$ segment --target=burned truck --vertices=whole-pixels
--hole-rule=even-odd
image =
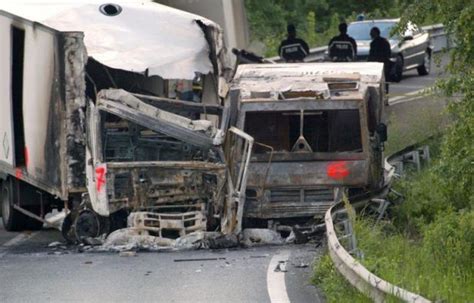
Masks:
[[[146,232],[162,237],[176,238],[195,231],[219,230],[225,234],[238,233],[241,228],[246,179],[253,139],[238,129],[228,126],[233,109],[224,102],[227,91],[227,69],[221,30],[216,24],[204,18],[144,0],[139,3],[113,4],[91,4],[77,3],[41,5],[13,3],[0,5],[0,34],[3,50],[0,54],[0,180],[3,224],[7,230],[38,229],[52,221],[44,217],[55,208],[66,216],[61,228],[65,238],[73,242],[100,235],[129,224]]]
[[[300,64],[247,64],[239,66],[234,78],[230,93],[231,99],[239,114],[233,118],[236,125],[254,138],[255,143],[248,174],[244,216],[248,224],[261,225],[270,222],[282,224],[300,222],[317,217],[321,217],[334,201],[334,187],[346,187],[352,195],[372,191],[382,187],[384,174],[383,163],[383,144],[387,136],[384,120],[384,86],[383,65],[378,63],[304,63]]]

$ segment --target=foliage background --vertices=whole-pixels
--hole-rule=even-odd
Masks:
[[[299,36],[306,40],[310,47],[322,46],[328,43],[331,37],[338,33],[337,26],[342,21],[350,22],[355,20],[357,16],[362,13],[368,18],[384,18],[389,17],[398,18],[406,7],[414,1],[408,0],[289,0],[245,0],[247,15],[249,20],[251,41],[254,42],[258,41],[263,43],[266,47],[262,55],[271,56],[277,55],[277,49],[281,41],[286,35],[286,26],[290,23],[295,24]]]

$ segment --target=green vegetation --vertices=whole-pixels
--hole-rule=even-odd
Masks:
[[[446,97],[453,97],[456,101],[449,103],[449,112],[454,118],[453,123],[445,130],[439,149],[439,154],[431,166],[422,172],[410,176],[396,185],[398,190],[405,195],[405,202],[391,209],[391,221],[382,223],[376,225],[367,219],[358,219],[355,229],[360,249],[364,252],[365,258],[361,261],[367,268],[390,282],[421,294],[432,300],[443,302],[474,302],[474,137],[474,33],[470,25],[474,24],[474,2],[458,0],[416,0],[410,5],[402,16],[402,21],[413,20],[419,23],[429,19],[444,24],[456,42],[456,47],[450,50],[451,59],[447,69],[451,77],[439,82],[438,86]],[[329,302],[363,302],[368,300],[360,298],[355,290],[347,285],[325,256],[315,270],[315,283],[319,284],[326,293]]]
[[[376,224],[369,219],[359,217],[356,222],[355,231],[358,241],[358,247],[365,255],[361,261],[368,270],[394,284],[424,296],[434,301],[449,302],[473,302],[474,296],[474,213],[465,201],[454,201],[448,204],[444,199],[445,193],[443,187],[439,186],[439,177],[436,171],[437,164],[422,172],[415,174],[397,184],[397,189],[406,195],[404,203],[391,209],[391,220]],[[321,287],[327,296],[328,302],[371,302],[347,283],[334,267],[329,256],[325,255],[316,265],[313,282]],[[393,298],[389,298],[387,302],[398,302]]]
[[[372,0],[366,1],[344,0],[245,0],[246,9],[250,25],[251,41],[260,41],[265,45],[266,49],[263,55],[268,56],[273,56],[277,55],[277,50],[280,43],[286,36],[286,25],[292,23],[296,25],[299,36],[305,39],[311,47],[326,45],[332,37],[338,33],[337,26],[342,21],[350,22],[355,20],[358,14],[364,13],[367,18],[399,17],[404,8],[413,1],[407,0]]]

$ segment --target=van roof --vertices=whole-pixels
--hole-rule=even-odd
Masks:
[[[232,89],[240,89],[241,99],[247,100],[254,99],[258,96],[271,95],[278,99],[278,94],[290,92],[319,92],[321,98],[326,99],[330,97],[331,83],[354,83],[354,88],[347,88],[343,85],[334,85],[334,88],[343,91],[355,91],[362,95],[367,86],[380,86],[383,79],[383,64],[372,62],[353,62],[349,63],[312,63],[290,64],[256,64],[240,65],[237,71],[232,84]]]

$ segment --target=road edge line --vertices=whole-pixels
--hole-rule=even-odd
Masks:
[[[268,266],[267,273],[267,290],[271,303],[289,303],[290,301],[287,291],[286,287],[285,276],[285,272],[274,272],[280,262],[287,262],[290,256],[290,252],[286,250],[279,252],[272,257]]]

